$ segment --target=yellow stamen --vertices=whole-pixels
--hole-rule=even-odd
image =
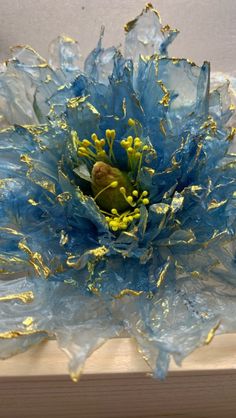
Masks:
[[[88,147],[92,145],[90,141],[86,139],[85,138],[82,142],[82,143],[84,147]]]
[[[132,127],[136,125],[134,124],[136,124],[134,119],[130,118],[128,120],[128,125]]]
[[[99,196],[106,190],[110,188],[116,188],[118,185],[118,181],[114,181],[108,185],[97,193],[97,194],[94,198],[95,202],[98,197]]]

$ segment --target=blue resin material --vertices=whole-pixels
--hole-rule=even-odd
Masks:
[[[236,281],[235,262],[236,196],[236,155],[231,150],[234,131],[229,122],[233,114],[227,83],[210,91],[210,69],[207,61],[200,67],[185,59],[168,58],[167,48],[178,32],[162,25],[157,12],[149,4],[139,17],[126,25],[125,55],[115,48],[102,49],[103,29],[97,46],[87,58],[83,70],[77,41],[62,36],[51,44],[51,55],[48,63],[29,47],[15,48],[11,59],[1,67],[0,80],[0,251],[0,357],[5,358],[22,351],[48,337],[56,337],[59,345],[69,356],[69,373],[75,381],[87,357],[110,337],[117,336],[125,331],[136,339],[155,376],[162,378],[166,375],[171,355],[177,363],[199,346],[210,341],[215,333],[236,332]],[[80,139],[90,138],[94,132],[102,139],[107,129],[115,129],[116,135],[113,147],[118,168],[127,169],[126,155],[119,144],[125,137],[138,135],[153,150],[142,163],[139,179],[140,190],[148,190],[150,203],[140,206],[141,218],[133,220],[126,230],[112,231],[109,227],[105,217],[89,192],[88,182],[76,174],[73,168],[81,164],[72,143],[72,133],[76,132]],[[88,164],[87,172],[93,168]]]

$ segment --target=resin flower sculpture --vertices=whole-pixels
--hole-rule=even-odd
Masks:
[[[178,32],[162,25],[157,11],[149,3],[140,16],[125,26],[126,36],[124,55],[117,48],[102,49],[103,30],[97,46],[88,57],[82,70],[78,44],[69,38],[59,37],[51,46],[49,64],[29,47],[18,47],[13,50],[13,58],[2,66],[0,76],[0,119],[2,130],[0,134],[0,314],[0,357],[6,358],[46,338],[56,337],[59,345],[69,356],[69,370],[72,377],[76,381],[84,362],[91,352],[108,339],[125,332],[136,339],[140,349],[156,376],[165,377],[171,355],[177,363],[197,347],[210,341],[215,333],[236,331],[236,282],[234,245],[236,224],[236,156],[230,149],[235,130],[228,122],[233,114],[233,106],[230,102],[227,82],[210,92],[210,67],[206,61],[201,68],[186,59],[168,58],[166,49]]]

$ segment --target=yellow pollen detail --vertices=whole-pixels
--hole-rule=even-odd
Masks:
[[[94,132],[91,136],[91,139],[95,142],[97,140],[98,140],[97,134],[95,133]]]
[[[128,125],[132,127],[135,126],[135,120],[131,118],[129,118],[128,121]]]
[[[113,181],[110,185],[110,187],[115,188],[118,186],[118,181]]]
[[[82,143],[84,147],[88,147],[92,145],[90,141],[86,139],[85,138],[82,142]]]

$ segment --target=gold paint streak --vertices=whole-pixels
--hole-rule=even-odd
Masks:
[[[127,33],[134,29],[135,26],[138,19],[139,18],[136,18],[131,21],[127,22],[124,26],[124,31]]]
[[[172,63],[175,65],[179,63],[181,59],[173,57],[172,58]]]
[[[44,276],[46,278],[48,278],[51,273],[50,269],[44,264],[42,255],[40,253],[36,252],[32,252],[25,242],[21,241],[18,245],[19,249],[23,250],[23,251],[29,255],[30,261],[29,261],[32,266],[33,264],[34,269],[40,277],[42,272]]]
[[[120,299],[124,297],[125,296],[136,296],[136,297],[141,295],[144,292],[142,291],[135,291],[131,289],[124,289],[120,291],[119,294],[115,295],[112,296],[116,299]]]
[[[50,74],[49,73],[46,77],[44,82],[46,83],[50,83],[48,82],[52,81],[52,78]]]
[[[75,383],[77,383],[80,377],[81,373],[82,372],[76,372],[78,373],[71,372],[70,374],[71,380]]]
[[[89,250],[89,254],[91,254],[95,256],[97,258],[101,258],[110,251],[104,246],[102,246],[94,249]]]
[[[214,199],[208,204],[208,208],[207,210],[209,211],[220,207],[224,205],[227,201],[227,199],[223,200],[224,201],[216,202],[218,201]]]
[[[47,335],[47,331],[43,330],[23,330],[25,331],[17,330],[11,330],[13,331],[0,332],[0,339],[10,339],[17,338],[23,336],[28,336],[36,334],[46,333]]]
[[[168,270],[170,264],[169,263],[168,261],[160,273],[156,284],[157,287],[160,287],[164,281]]]
[[[26,154],[22,154],[20,157],[20,161],[21,161],[25,163],[30,167],[32,167],[32,160],[30,156]]]
[[[197,151],[195,157],[195,162],[199,157],[200,153],[203,147],[203,144],[202,143],[198,143],[197,147]]]
[[[75,44],[77,43],[77,41],[70,37],[65,35],[63,35],[61,36],[64,42]]]
[[[158,84],[160,84],[162,90],[164,94],[164,95],[160,101],[158,102],[162,105],[166,107],[169,106],[170,98],[170,93],[167,89],[164,84],[160,79],[158,82]]]
[[[236,110],[236,106],[233,104],[232,103],[229,107],[229,110],[232,111]]]
[[[191,274],[191,276],[195,278],[199,278],[200,277],[200,273],[197,271],[192,271]]]
[[[200,129],[207,129],[205,130],[209,129],[214,133],[216,133],[217,129],[217,123],[212,116],[209,116],[208,118],[203,124]]]
[[[153,176],[155,174],[155,170],[149,167],[143,167],[143,168],[149,175]]]
[[[68,236],[63,229],[60,234],[60,245],[64,246],[64,245],[68,243]]]
[[[157,205],[155,208],[156,213],[159,214],[164,214],[164,215],[169,211],[170,207],[170,206],[166,204],[162,204],[162,207],[161,205]]]
[[[88,108],[90,109],[92,113],[98,116],[100,116],[100,114],[97,110],[91,103],[87,103]],[[122,107],[124,111],[124,102],[123,100],[123,104]]]
[[[17,299],[24,303],[31,303],[34,299],[34,295],[32,291],[27,291],[17,294],[13,294],[4,296],[0,296],[0,302],[10,301],[13,300],[17,300]]]
[[[71,279],[65,279],[64,282],[66,284],[74,286],[77,286],[79,284],[75,281],[77,280]]]
[[[218,322],[210,331],[207,336],[205,342],[205,344],[209,344],[212,340],[215,334],[215,333],[218,328],[220,324],[220,322]]]
[[[23,125],[24,128],[28,130],[28,132],[29,132],[33,135],[40,135],[44,133],[48,132],[48,126],[46,125],[34,126],[36,125]]]
[[[68,126],[66,122],[61,120],[57,121],[58,126],[62,129],[65,130],[69,129],[68,128]]]
[[[89,96],[88,95],[86,96],[81,96],[72,98],[68,100],[67,105],[68,108],[77,108],[80,104],[85,102]]]
[[[33,180],[35,183],[36,184],[42,187],[42,188],[55,195],[56,194],[56,190],[55,185],[53,182],[45,180],[37,181],[38,180]]]
[[[202,187],[198,185],[193,185],[190,187],[190,191],[193,193],[197,193],[195,192],[200,191],[202,190]]]
[[[184,200],[184,196],[175,197],[177,196],[173,197],[171,204],[171,208],[174,210],[180,207],[182,204]]]
[[[37,203],[34,199],[30,198],[29,200],[28,198],[28,203],[29,203],[34,206],[36,206],[40,203]]]
[[[166,136],[166,132],[163,120],[160,120],[160,129],[164,136]]]
[[[93,285],[95,284],[90,284],[89,283],[88,288],[93,294],[98,295],[100,293],[98,288],[95,286]]]
[[[0,231],[4,231],[5,232],[13,234],[11,235],[23,236],[23,234],[19,232],[14,229],[6,227],[0,227]]]
[[[138,20],[143,14],[148,12],[150,9],[159,19],[161,24],[161,22],[160,15],[158,11],[153,6],[151,3],[147,3],[144,10],[142,12],[139,16],[132,20],[128,22],[124,25],[124,29],[126,33],[127,33],[134,29],[135,26]]]
[[[22,322],[22,323],[24,326],[29,327],[32,325],[34,320],[33,317],[28,317],[23,321]]]
[[[167,24],[161,28],[162,33],[169,32],[171,29],[169,25]]]
[[[236,135],[236,127],[232,127],[231,130],[231,131],[227,138],[230,142],[231,141],[233,140],[235,135]]]
[[[56,200],[62,205],[66,202],[70,200],[72,197],[70,193],[68,192],[64,192],[60,194],[56,197]]]

